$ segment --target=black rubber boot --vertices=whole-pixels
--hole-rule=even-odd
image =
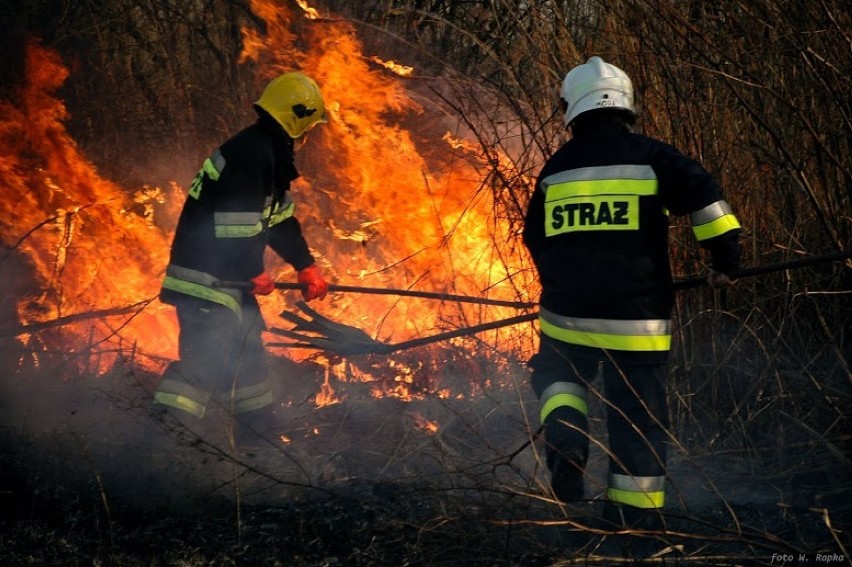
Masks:
[[[572,502],[582,500],[584,496],[584,477],[585,459],[579,455],[568,452],[554,452],[550,459],[551,477],[551,487],[556,497],[563,502]]]
[[[275,442],[275,428],[276,424],[275,417],[270,408],[263,408],[248,412],[233,416],[231,422],[233,426],[234,441],[237,446],[248,448],[270,448]]]
[[[624,558],[639,560],[646,559],[669,547],[668,543],[661,539],[660,534],[665,530],[665,523],[660,510],[654,509],[643,509],[630,506],[624,506],[607,501],[604,507],[604,519],[608,525],[607,529],[626,532],[609,536],[610,543],[607,547],[608,553],[618,555]]]

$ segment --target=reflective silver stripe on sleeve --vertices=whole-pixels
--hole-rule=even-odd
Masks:
[[[633,476],[613,473],[610,477],[609,487],[611,488],[633,492],[646,493],[659,492],[665,489],[665,476]]]
[[[690,213],[690,220],[693,225],[701,225],[709,223],[728,214],[732,214],[733,212],[729,204],[724,199],[713,203],[701,209],[701,210]]]
[[[210,159],[214,167],[219,174],[224,170],[226,164],[226,160],[222,154],[219,148],[218,148],[211,154]]]
[[[563,316],[550,312],[544,308],[540,308],[540,317],[555,326],[568,330],[590,333],[602,333],[612,335],[646,335],[650,336],[669,335],[672,321],[665,319],[620,320],[570,317]]]

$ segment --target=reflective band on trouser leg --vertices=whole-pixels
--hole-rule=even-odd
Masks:
[[[163,379],[154,395],[154,400],[158,403],[184,411],[200,418],[204,417],[206,404],[210,396],[206,393],[188,384],[179,381],[168,379]]]
[[[741,228],[740,224],[726,201],[720,200],[690,214],[690,218],[693,232],[697,240],[702,241],[724,234],[732,230]]]
[[[257,410],[272,404],[274,401],[274,397],[267,380],[257,384],[237,389],[233,393],[233,398],[231,399],[230,395],[226,395],[226,399],[222,401],[235,415],[250,411]]]
[[[618,474],[610,474],[610,485],[607,492],[607,496],[610,501],[639,508],[650,509],[663,507],[665,494],[665,476],[634,476]]]
[[[542,393],[540,400],[540,423],[544,424],[547,416],[559,407],[568,407],[576,410],[584,416],[588,416],[588,407],[586,397],[587,392],[585,388],[578,384],[570,382],[555,382],[546,388]]]
[[[639,352],[644,351],[669,351],[671,343],[671,325],[669,320],[656,319],[642,320],[622,320],[579,318],[562,316],[541,308],[540,313],[540,324],[542,333],[552,338],[566,343],[611,350]]]

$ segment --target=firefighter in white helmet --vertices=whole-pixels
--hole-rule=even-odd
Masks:
[[[624,71],[596,56],[568,72],[560,90],[560,103],[570,138],[546,163],[540,173],[526,215],[523,238],[541,278],[540,349],[530,362],[532,385],[540,401],[540,420],[544,427],[546,458],[554,494],[565,502],[584,498],[583,473],[588,454],[588,384],[602,373],[611,456],[606,513],[624,523],[660,527],[661,516],[655,513],[664,506],[668,413],[665,396],[666,365],[670,347],[673,293],[668,251],[668,214],[689,215],[696,240],[711,254],[710,284],[719,286],[733,283],[726,275],[739,267],[739,223],[712,176],[699,164],[667,144],[633,132],[635,117],[633,85]]]
[[[272,80],[254,105],[258,120],[225,142],[206,159],[191,185],[177,225],[160,299],[175,306],[180,327],[179,361],[169,366],[154,395],[156,407],[167,408],[181,415],[202,419],[214,403],[235,417],[241,433],[255,433],[270,425],[273,393],[267,380],[265,353],[260,333],[264,327],[256,296],[272,293],[275,284],[264,268],[264,253],[267,246],[296,269],[298,281],[306,285],[303,292],[304,300],[323,299],[329,288],[308,247],[288,193],[290,183],[299,176],[294,163],[296,144],[301,144],[307,131],[326,120],[325,105],[316,81],[301,73],[290,71]],[[214,282],[223,280],[250,281],[254,285],[248,290],[215,287]]]

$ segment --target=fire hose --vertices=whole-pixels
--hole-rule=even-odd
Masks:
[[[336,322],[323,316],[299,300],[297,307],[312,318],[308,319],[287,311],[280,315],[296,325],[292,330],[269,328],[268,332],[300,341],[292,344],[276,346],[289,346],[327,350],[342,355],[367,354],[384,354],[422,346],[433,343],[536,320],[539,316],[537,311],[477,325],[392,344],[383,343],[371,337],[361,329]],[[509,301],[462,295],[401,289],[366,287],[329,284],[329,292],[341,292],[412,297],[523,309],[536,307],[537,303]],[[840,251],[823,255],[811,256],[734,271],[728,274],[733,280],[852,258],[852,251]],[[674,291],[698,287],[707,283],[706,276],[675,281],[673,285]],[[253,283],[238,281],[218,281],[213,286],[243,289],[251,289]],[[284,290],[303,290],[306,284],[276,282],[274,288]]]

